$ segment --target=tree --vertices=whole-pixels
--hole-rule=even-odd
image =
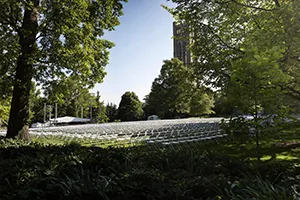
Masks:
[[[284,96],[285,90],[277,86],[287,84],[289,81],[289,77],[278,66],[277,59],[281,51],[277,49],[271,48],[261,52],[258,54],[251,52],[245,53],[244,57],[233,62],[232,65],[233,72],[231,77],[229,94],[234,96],[238,95],[234,102],[237,108],[244,113],[251,114],[254,118],[252,125],[255,129],[254,133],[256,140],[257,158],[260,162],[259,143],[260,137],[262,137],[262,133],[266,132],[268,127],[264,126],[263,122],[265,119],[260,117],[259,112],[263,111],[264,113],[275,114],[279,117],[286,117],[288,110]],[[257,45],[259,44],[251,43],[251,45]]]
[[[92,118],[95,122],[100,123],[104,123],[108,121],[109,119],[107,115],[106,114],[106,108],[103,101],[99,100],[101,99],[100,93],[98,90],[97,95],[95,99],[95,103],[92,108]]]
[[[165,60],[163,65],[159,76],[153,82],[150,94],[145,97],[145,103],[144,108],[147,115],[151,115],[156,114],[161,118],[171,118],[193,116],[197,115],[198,116],[205,114],[212,114],[212,100],[205,91],[207,89],[197,86],[196,84],[192,79],[191,69],[186,66],[177,58],[174,58],[170,60]],[[201,98],[207,98],[205,100]]]
[[[202,91],[204,90],[197,89],[193,95],[192,96],[190,102],[190,106],[189,115],[197,117],[195,116],[197,116],[213,114],[215,112],[211,109],[214,107],[214,100],[213,96],[208,94],[209,93]]]
[[[190,91],[189,89],[193,84],[189,81],[190,71],[178,58],[174,58],[170,60],[165,60],[160,72],[160,75],[153,81],[150,94],[146,99],[146,110],[148,110],[148,115],[157,114],[161,118],[173,118],[178,116],[182,114],[188,113],[189,107],[188,101],[185,99],[190,95],[186,94]]]
[[[133,92],[128,92],[127,90],[122,96],[118,109],[118,115],[120,120],[123,121],[134,121],[139,120],[142,118],[143,114],[142,104],[139,99],[137,95]]]
[[[106,114],[109,119],[109,122],[113,122],[118,119],[118,112],[117,105],[112,103],[108,103],[106,106]]]
[[[226,91],[216,91],[214,95],[214,101],[215,99],[214,106],[214,111],[217,116],[230,116],[234,114],[235,108],[232,102],[234,101],[234,99],[229,97],[232,97],[224,92]]]
[[[34,113],[33,122],[39,121],[43,121],[43,111],[44,103],[53,107],[54,109],[55,103],[57,106],[57,117],[67,116],[91,118],[93,122],[104,122],[108,121],[105,108],[104,103],[101,99],[100,93],[98,91],[96,96],[92,93],[90,93],[88,88],[82,86],[77,84],[74,80],[67,78],[58,82],[54,82],[46,88],[44,88],[44,98],[38,97],[33,98],[32,103],[34,104],[32,109]]]
[[[32,82],[31,90],[30,93],[29,112],[29,120],[28,120],[30,124],[38,122],[43,122],[44,118],[44,104],[46,101],[46,99],[45,98],[41,96],[41,92],[40,89],[37,89],[36,86],[35,82]]]
[[[258,73],[263,72],[265,81],[263,87],[270,89],[277,88],[280,93],[284,91],[289,95],[298,98],[300,74],[298,69],[300,62],[298,58],[300,43],[299,37],[295,34],[300,28],[299,24],[293,22],[300,19],[300,10],[299,1],[280,1],[276,0],[264,1],[257,0],[253,1],[245,1],[235,0],[225,1],[221,0],[203,1],[191,0],[193,1],[173,0],[177,5],[175,9],[167,9],[172,13],[179,23],[185,23],[190,35],[190,47],[193,57],[193,63],[192,67],[199,84],[203,84],[210,85],[215,88],[229,91],[236,81],[242,81],[237,72],[242,70],[254,72]],[[280,81],[277,77],[272,75],[274,72],[279,73]],[[264,64],[262,68],[258,67]],[[239,95],[235,96],[239,99]]]
[[[9,101],[4,99],[0,99],[0,127],[3,126],[7,126],[9,115]]]
[[[193,66],[195,74],[199,74],[198,79],[200,83],[209,84],[218,89],[220,89],[233,100],[234,106],[242,112],[253,116],[254,120],[251,122],[255,129],[255,134],[257,150],[257,157],[259,161],[259,138],[261,134],[266,128],[261,125],[262,120],[259,116],[258,112],[262,110],[277,116],[286,116],[288,109],[288,101],[283,101],[288,95],[294,98],[299,99],[300,90],[299,86],[300,76],[299,72],[300,62],[299,58],[300,46],[300,39],[296,33],[300,30],[300,24],[295,22],[300,20],[300,1],[258,0],[250,1],[236,0],[222,1],[224,0],[201,1],[193,0],[189,1],[181,0],[172,0],[177,3],[176,9],[168,9],[176,18],[179,22],[187,24],[188,30],[191,34],[191,42],[190,49],[193,55]]]
[[[104,30],[113,30],[114,26],[119,24],[118,18],[122,13],[122,2],[127,0],[108,0],[104,1],[98,0],[76,0],[72,1],[66,0],[61,1],[53,0],[19,0],[15,1],[7,0],[3,0],[0,4],[0,27],[1,37],[1,41],[2,49],[0,57],[7,57],[1,61],[1,68],[1,81],[5,79],[12,80],[14,86],[12,98],[10,114],[8,126],[7,137],[15,137],[21,132],[28,132],[29,114],[29,101],[31,81],[34,80],[39,84],[46,85],[55,80],[59,81],[67,77],[71,77],[83,86],[93,87],[94,84],[102,81],[105,74],[104,67],[108,62],[108,49],[113,48],[113,43],[101,38],[104,34]]]
[[[53,108],[57,103],[58,111],[58,116],[68,116],[81,117],[81,111],[83,111],[83,116],[90,118],[89,110],[96,102],[95,97],[90,93],[88,88],[81,85],[76,82],[76,80],[70,78],[66,78],[59,81],[53,81],[48,87],[44,87],[44,95],[46,100],[47,105],[51,105]]]

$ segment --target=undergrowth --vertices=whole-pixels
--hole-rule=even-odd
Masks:
[[[190,146],[155,148],[151,146],[108,147],[104,148],[89,146],[83,146],[77,142],[70,142],[62,145],[58,145],[33,141],[20,141],[1,138],[0,143],[0,199],[80,199],[183,199],[234,199],[238,200],[247,199],[299,199],[300,168],[297,162],[279,160],[263,161],[259,169],[252,160],[243,153],[238,154],[242,149],[237,148],[233,140],[216,143],[212,142],[195,144]]]

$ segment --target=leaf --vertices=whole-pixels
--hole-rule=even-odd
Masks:
[[[245,144],[245,148],[249,151],[253,150],[255,146],[255,144],[251,142]]]

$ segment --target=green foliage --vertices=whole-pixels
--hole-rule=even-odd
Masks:
[[[215,112],[211,109],[214,107],[214,101],[213,96],[211,96],[204,92],[198,89],[195,92],[192,96],[190,102],[190,109],[189,114],[192,116],[197,116],[213,114]]]
[[[146,105],[147,115],[155,114],[162,118],[174,118],[181,113],[188,113],[189,109],[189,105],[187,100],[189,90],[188,89],[191,85],[188,79],[190,71],[188,69],[179,59],[175,58],[169,60],[165,60],[163,65],[161,69],[160,75],[153,81],[151,91],[149,95],[146,99]]]
[[[238,181],[234,181],[234,182],[229,181],[227,188],[223,191],[220,188],[219,190],[222,195],[219,196],[219,199],[222,199],[222,196],[226,196],[229,199],[235,200],[252,199],[269,199],[288,200],[292,200],[296,198],[289,194],[289,193],[284,186],[279,186],[274,184],[267,180],[263,180],[262,178],[258,177],[247,177],[246,175],[246,177]],[[223,180],[221,179],[221,181],[225,181]],[[217,185],[214,186],[217,187]]]
[[[57,104],[57,116],[60,117],[66,116],[81,117],[82,113],[84,118],[88,118],[92,117],[92,120],[97,123],[105,122],[109,121],[106,115],[106,109],[104,103],[101,99],[99,91],[96,96],[88,91],[89,89],[78,84],[73,80],[68,78],[63,81],[55,82],[48,86],[49,87],[44,87],[44,97],[40,97],[39,91],[33,92],[31,94],[31,105],[30,107],[33,115],[32,118],[32,122],[43,122],[44,112],[44,103],[51,106],[52,118],[54,118],[54,112],[55,104]],[[48,113],[49,108],[47,108],[47,117],[49,112]]]
[[[270,113],[275,113],[287,104],[283,99],[288,95],[298,99],[298,88],[295,83],[299,80],[299,60],[296,52],[299,52],[300,46],[299,37],[295,34],[300,28],[298,24],[296,25],[292,21],[300,18],[298,1],[253,1],[249,2],[245,1],[196,1],[173,0],[178,5],[173,9],[168,9],[173,15],[179,23],[185,23],[188,30],[191,34],[191,42],[190,49],[192,53],[194,62],[192,66],[196,79],[199,84],[203,84],[211,86],[217,89],[221,89],[226,99],[241,111],[247,113],[252,114],[257,111],[257,106],[263,108]]]
[[[97,102],[95,96],[90,93],[88,88],[83,86],[76,81],[70,78],[65,79],[57,82],[52,82],[49,86],[45,88],[44,94],[47,99],[47,104],[54,106],[56,102],[58,105],[58,116],[72,116],[81,117],[81,110],[83,107],[83,116],[89,118],[89,110],[91,106],[96,106]]]
[[[100,98],[101,98],[99,91],[98,90],[97,95],[95,101],[95,103],[93,107],[92,108],[92,119],[98,123],[103,123],[108,121],[109,119],[107,115],[106,114],[106,108],[104,104],[104,101],[101,102]]]
[[[4,0],[0,2],[0,41],[1,45],[0,56],[0,93],[1,97],[11,95],[13,85],[14,87],[13,103],[8,132],[8,137],[15,137],[22,127],[28,125],[30,120],[29,107],[29,92],[31,87],[30,83],[34,80],[37,84],[47,88],[52,86],[64,84],[69,81],[74,82],[81,88],[91,88],[97,83],[102,82],[105,75],[105,67],[108,63],[109,51],[115,44],[103,38],[105,30],[112,31],[115,26],[119,25],[119,18],[122,14],[123,2],[128,2],[125,0],[106,0],[108,1],[96,0],[91,1],[85,0],[64,1],[41,0],[18,0],[16,1]]]
[[[163,65],[161,69],[160,75],[153,81],[151,91],[149,95],[145,97],[145,102],[144,109],[147,115],[151,115],[155,114],[162,118],[171,118],[191,116],[198,116],[205,115],[213,113],[212,109],[213,105],[213,97],[209,93],[205,91],[205,88],[199,88],[196,84],[191,77],[192,71],[186,66],[177,58],[174,58],[170,60],[165,60]]]
[[[242,117],[232,117],[234,118],[230,118],[229,121],[223,119],[222,124],[221,122],[221,127],[224,132],[224,133],[229,134],[232,136],[246,136],[246,139],[250,132],[251,124],[251,120],[247,120],[246,118]]]
[[[10,100],[0,100],[0,127],[3,126],[7,126],[9,115],[10,108],[9,101]]]
[[[125,92],[122,96],[118,109],[118,116],[121,121],[134,121],[142,119],[143,115],[143,113],[142,104],[138,98],[138,96],[133,92]]]
[[[239,97],[234,102],[240,110],[244,113],[248,113],[254,115],[258,113],[259,109],[263,108],[265,112],[270,113],[276,113],[282,111],[285,102],[283,92],[280,87],[276,87],[276,85],[283,85],[287,83],[288,77],[279,69],[276,61],[278,58],[271,60],[270,55],[272,55],[272,51],[268,51],[266,54],[270,57],[265,57],[262,52],[258,52],[258,55],[248,55],[251,57],[247,58],[247,54],[241,59],[235,61],[232,65],[233,72],[232,72],[229,95],[234,96],[238,95]]]
[[[247,199],[254,197],[258,199],[277,199],[282,200],[299,198],[297,185],[299,181],[299,172],[290,162],[264,162],[261,167],[261,171],[258,176],[254,163],[243,157],[243,150],[234,146],[230,151],[226,150],[236,142],[228,142],[200,144],[191,147],[187,145],[162,148],[153,148],[149,146],[137,146],[126,148],[107,148],[85,147],[81,146],[82,142],[69,142],[63,145],[50,145],[41,141],[37,142],[6,139],[0,138],[0,165],[1,169],[0,178],[0,198],[4,200],[9,199],[143,199]],[[279,148],[283,153],[288,150]],[[235,145],[241,146],[240,142]]]
[[[235,99],[233,99],[228,95],[226,95],[225,91],[216,91],[214,101],[215,99],[214,106],[214,110],[216,114],[216,115],[223,116],[231,116],[233,113],[235,109],[235,107],[232,102]]]
[[[34,74],[34,79],[40,83],[49,84],[54,80],[62,80],[67,77],[75,79],[77,83],[91,87],[96,83],[102,81],[105,74],[104,67],[108,62],[109,49],[113,47],[113,43],[102,38],[104,34],[104,30],[113,30],[116,25],[119,25],[118,17],[122,14],[122,1],[88,1],[78,0],[71,3],[67,1],[62,1],[58,2],[54,1],[42,0],[39,6],[39,24],[38,31],[39,41],[35,52],[35,56],[31,58],[36,67]],[[21,24],[22,16],[22,7],[26,5],[22,3],[14,4],[2,0],[1,8],[6,9],[7,13],[3,17],[7,17],[8,22],[13,31]],[[10,20],[11,12],[19,17],[15,22]],[[8,7],[13,6],[13,10]]]
[[[257,159],[260,160],[259,149],[260,139],[269,127],[262,125],[265,119],[259,117],[259,112],[269,115],[275,114],[279,118],[284,118],[289,114],[290,110],[291,101],[286,101],[287,95],[299,100],[299,87],[296,86],[300,77],[299,74],[300,61],[298,55],[300,51],[300,40],[296,33],[300,29],[299,24],[295,25],[294,20],[300,20],[299,9],[300,11],[299,1],[221,1],[217,0],[207,1],[200,1],[194,0],[190,1],[178,0],[172,0],[178,5],[173,9],[167,9],[176,18],[177,22],[186,24],[187,29],[191,36],[190,40],[191,42],[190,49],[193,56],[193,61],[192,68],[194,72],[196,81],[200,84],[208,85],[220,90],[223,95],[224,102],[230,102],[239,112],[252,115],[254,119],[248,122],[252,128],[256,143]],[[242,122],[236,126],[243,129],[246,123]],[[236,129],[235,124],[232,129]]]
[[[18,43],[18,36],[15,32],[13,28],[12,28],[7,24],[7,20],[3,19],[3,16],[7,15],[7,17],[9,13],[8,7],[15,9],[10,12],[16,12],[15,18],[21,18],[17,13],[21,10],[17,7],[20,5],[20,1],[14,2],[10,2],[5,0],[0,3],[1,20],[0,33],[1,37],[0,38],[0,45],[1,43],[0,52],[0,99],[4,98],[10,98],[12,93],[14,76],[15,72],[15,65],[17,61],[17,57],[19,53],[20,47]]]
[[[29,119],[31,123],[38,122],[43,122],[43,104],[45,100],[41,97],[41,93],[39,89],[36,88],[36,86],[35,82],[32,82],[32,84],[30,92],[29,112]]]
[[[117,105],[112,103],[108,103],[106,106],[106,114],[109,119],[109,122],[115,122],[113,121],[117,120],[118,116],[118,112]]]

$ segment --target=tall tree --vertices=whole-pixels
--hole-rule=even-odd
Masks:
[[[106,114],[109,119],[109,122],[113,122],[118,119],[118,112],[117,105],[112,103],[108,103],[106,106]]]
[[[77,83],[77,81],[68,77],[59,81],[53,81],[49,87],[44,87],[44,95],[47,100],[47,104],[54,106],[56,103],[58,106],[58,116],[72,116],[81,117],[81,111],[83,108],[83,114],[85,117],[89,117],[89,110],[91,107],[96,105],[96,97],[90,93],[88,88],[81,85]]]
[[[97,123],[104,123],[108,121],[109,119],[106,113],[106,108],[104,104],[104,101],[101,101],[101,98],[100,93],[98,90],[95,100],[95,104],[93,104],[92,111],[92,120]]]
[[[225,94],[234,95],[238,107],[249,108],[259,104],[270,105],[274,96],[278,97],[287,94],[295,98],[299,98],[299,66],[300,39],[295,33],[300,30],[300,24],[295,22],[300,20],[300,1],[256,0],[252,1],[236,0],[231,0],[227,1],[223,0],[201,1],[193,0],[189,1],[181,0],[172,0],[178,5],[173,9],[168,9],[175,17],[179,23],[185,23],[190,33],[190,39],[191,43],[190,47],[193,57],[193,68],[198,80],[198,84],[206,84],[216,88],[226,90]],[[257,96],[264,97],[258,100]],[[248,101],[244,100],[248,95]],[[247,104],[241,105],[242,101]],[[235,92],[229,92],[235,90]]]
[[[61,80],[67,77],[73,78],[80,84],[91,87],[96,83],[102,81],[105,74],[104,67],[108,62],[108,51],[114,44],[100,37],[104,35],[104,30],[113,30],[114,26],[119,24],[118,18],[122,13],[122,2],[127,0],[71,0],[18,0],[14,1],[8,0],[4,0],[0,2],[0,27],[1,37],[2,46],[1,57],[5,56],[8,59],[0,60],[5,68],[1,68],[1,79],[13,80],[14,88],[12,98],[7,137],[16,137],[21,131],[27,134],[29,114],[29,101],[31,82],[33,79],[39,84],[48,85],[54,80]]]
[[[134,121],[139,120],[143,117],[143,113],[142,104],[137,95],[133,92],[129,92],[127,91],[122,95],[120,103],[118,109],[118,115],[120,120],[123,121]]]
[[[190,71],[178,58],[174,58],[170,60],[165,60],[160,72],[159,76],[153,81],[151,91],[146,102],[146,108],[151,112],[147,114],[156,114],[162,118],[173,118],[181,114],[188,113],[189,108],[189,104],[187,100],[186,100],[189,96],[189,89],[192,85],[189,79]]]
[[[204,88],[198,87],[191,77],[192,73],[191,69],[186,66],[177,58],[174,58],[170,60],[165,60],[163,65],[161,69],[160,75],[153,81],[151,90],[150,94],[145,97],[145,103],[144,108],[147,114],[148,115],[157,114],[161,118],[171,118],[193,116],[197,116],[205,114],[211,114],[213,101],[206,93]]]
[[[227,94],[223,91],[216,91],[214,94],[214,101],[215,99],[214,106],[214,111],[217,116],[230,116],[233,114],[234,110],[234,106],[232,102],[235,100],[229,97],[231,97],[231,96]]]
[[[244,113],[251,114],[255,119],[249,122],[255,127],[254,131],[256,144],[257,156],[258,161],[260,160],[259,145],[259,139],[261,135],[266,129],[264,126],[263,119],[258,114],[261,109],[278,117],[285,117],[289,110],[289,101],[284,100],[287,95],[299,100],[300,89],[299,85],[300,81],[300,72],[299,74],[300,62],[299,56],[300,48],[300,39],[297,33],[300,31],[300,0],[289,1],[273,0],[255,0],[251,1],[241,0],[216,0],[204,1],[192,0],[188,1],[184,0],[172,0],[178,5],[173,9],[168,9],[180,23],[185,23],[190,33],[190,38],[191,42],[190,49],[193,55],[193,66],[195,71],[198,76],[199,83],[209,84],[216,88],[221,89],[227,94],[234,97],[232,102],[238,109]]]
[[[190,105],[189,114],[191,116],[197,117],[198,116],[205,115],[214,114],[214,112],[212,109],[214,106],[214,100],[213,95],[210,95],[207,91],[206,93],[203,89],[199,89],[199,88],[195,90],[191,97],[190,101]]]

